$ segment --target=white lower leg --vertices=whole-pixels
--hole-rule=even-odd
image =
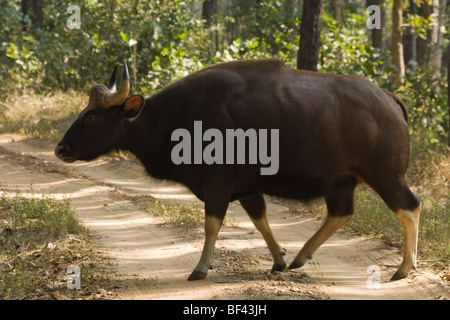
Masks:
[[[404,234],[403,259],[402,263],[396,273],[392,279],[394,280],[403,278],[407,277],[409,271],[417,266],[417,253],[418,237],[418,233],[420,214],[420,207],[419,207],[412,211],[406,210],[400,210],[396,213],[402,223]]]

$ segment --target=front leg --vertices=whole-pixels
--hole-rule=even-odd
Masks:
[[[206,214],[205,219],[205,241],[202,253],[200,260],[194,270],[189,277],[187,281],[200,280],[206,277],[208,270],[212,267],[213,261],[213,254],[216,241],[218,233],[222,225],[224,215],[221,217]]]
[[[229,171],[215,172],[220,168],[223,170],[226,168],[212,166],[206,168],[203,172],[203,176],[202,193],[200,198],[205,202],[205,241],[200,260],[188,278],[188,281],[204,279],[213,264],[213,255],[216,241],[229,205],[232,192],[233,181],[230,178],[234,176]]]

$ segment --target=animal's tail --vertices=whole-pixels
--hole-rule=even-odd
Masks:
[[[402,109],[404,116],[406,122],[408,122],[408,114],[407,109],[404,103],[401,99],[391,92],[385,89],[383,89],[385,93],[393,99]]]

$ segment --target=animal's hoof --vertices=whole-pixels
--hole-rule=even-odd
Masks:
[[[288,269],[292,270],[293,269],[300,268],[305,264],[303,263],[296,262],[295,260],[289,265]]]
[[[395,281],[403,279],[407,277],[409,275],[402,272],[397,271],[391,278],[390,281]]]
[[[188,278],[188,282],[189,281],[201,280],[205,278],[207,274],[200,271],[194,270]]]
[[[277,271],[274,272],[268,275],[268,279],[271,280],[283,280],[281,281],[285,280],[285,275],[287,274]]]
[[[286,264],[281,264],[283,265],[278,264],[274,264],[271,270],[271,273],[278,272],[276,271],[281,272],[286,271]]]

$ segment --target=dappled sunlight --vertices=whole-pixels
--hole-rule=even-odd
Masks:
[[[109,161],[103,157],[99,158],[100,159],[89,161],[91,162],[80,161],[72,163],[69,165],[71,166],[79,168],[88,167],[93,168],[101,166],[107,164]]]
[[[68,179],[52,181],[52,182],[41,183],[33,184],[34,187],[41,188],[41,189],[52,188],[50,189],[58,188],[61,186],[81,181],[79,180],[81,179],[69,178]]]
[[[143,226],[152,224],[154,222],[152,218],[147,216],[138,216],[134,213],[125,213],[121,214],[116,212],[111,212],[109,215],[107,214],[102,215],[100,220],[98,217],[94,218],[91,218],[88,216],[89,212],[84,214],[85,217],[83,218],[87,224],[91,227],[100,228],[107,228],[114,231],[119,232],[122,234],[127,233],[127,235],[132,235],[137,237],[138,235],[137,231],[133,228],[132,224]],[[96,208],[84,208],[83,210],[93,210]],[[102,207],[98,207],[99,210]]]
[[[43,158],[48,157],[53,157],[54,155],[54,151],[45,151],[47,152],[41,151],[43,152],[33,152],[33,155],[36,156],[45,157]]]
[[[76,191],[71,192],[70,194],[72,199],[80,198],[88,196],[94,194],[94,193],[109,192],[113,190],[114,189],[110,187],[100,186],[92,186],[94,187],[90,187],[82,188]]]
[[[165,194],[161,194],[151,193],[152,197],[156,198],[157,199],[177,200],[195,201],[199,200],[193,195],[183,195],[175,194],[177,195]]]

